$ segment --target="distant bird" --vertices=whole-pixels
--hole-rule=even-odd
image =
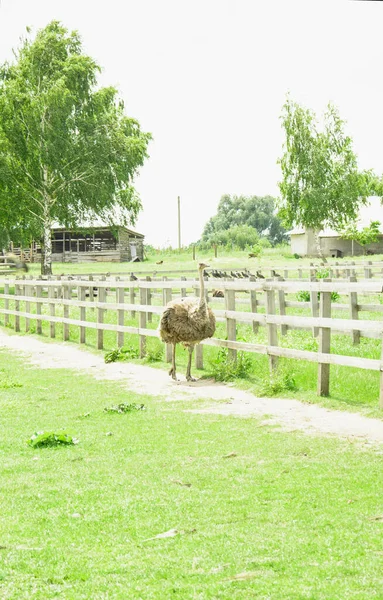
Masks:
[[[264,279],[265,278],[261,273],[259,270],[257,271],[256,272],[256,276],[261,279]]]
[[[255,258],[256,256],[256,254],[254,253],[249,253],[248,256],[250,258]]]
[[[243,276],[241,272],[237,271],[236,274],[237,278],[243,278]]]
[[[164,342],[173,344],[172,361],[172,366],[168,374],[176,381],[176,345],[179,343],[188,348],[189,354],[186,375],[187,381],[195,381],[191,375],[191,363],[194,346],[203,340],[213,336],[215,329],[215,316],[211,309],[207,306],[205,294],[203,272],[205,268],[210,266],[203,263],[199,263],[198,270],[199,275],[200,293],[199,298],[195,297],[179,298],[169,302],[163,312],[160,320],[159,329],[160,337]]]
[[[130,278],[131,280],[135,280],[139,279],[132,273],[134,272],[131,272]]]
[[[205,270],[204,269],[203,276],[208,278],[210,277],[209,273]]]
[[[218,278],[220,277],[220,275],[217,270],[213,270],[212,273],[213,277]]]
[[[156,264],[160,265],[163,264],[163,260],[159,260],[161,261],[156,261]]]
[[[224,291],[222,290],[213,290],[212,296],[214,297],[218,297],[223,298],[224,296]]]
[[[245,278],[249,277],[249,275],[247,271],[245,272],[246,271],[242,271],[242,276]]]
[[[232,271],[230,273],[232,277],[237,278],[238,277],[236,273]]]

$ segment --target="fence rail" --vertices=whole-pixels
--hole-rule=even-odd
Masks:
[[[214,338],[204,340],[196,353],[196,364],[200,369],[203,365],[203,346],[213,346],[228,349],[229,356],[235,361],[238,350],[268,355],[270,370],[276,370],[280,357],[318,363],[318,395],[328,395],[330,382],[330,364],[376,371],[380,372],[380,405],[383,409],[383,347],[381,342],[381,359],[332,354],[330,350],[332,333],[350,336],[354,346],[364,337],[383,340],[382,299],[383,282],[367,280],[360,281],[295,281],[291,280],[223,281],[224,298],[211,298],[211,291],[216,287],[213,281],[205,281],[208,302],[213,303],[217,322],[226,324],[226,339]],[[56,337],[56,324],[62,324],[63,340],[69,339],[71,325],[79,328],[79,343],[86,343],[86,330],[96,330],[96,347],[102,349],[104,345],[104,331],[115,332],[117,346],[123,346],[125,333],[139,336],[139,350],[141,358],[146,354],[146,338],[159,336],[153,327],[152,316],[162,314],[163,306],[175,295],[197,293],[199,285],[195,280],[168,281],[105,279],[97,280],[65,278],[44,280],[25,278],[8,278],[3,281],[3,291],[0,295],[0,313],[5,326],[11,326],[19,333],[22,323],[29,332],[34,321],[36,333],[42,333],[42,323],[49,323],[49,337]],[[288,330],[310,330],[318,342],[318,352],[284,347],[282,341]],[[237,339],[237,325],[246,325],[252,337],[257,336],[263,327],[267,333],[267,343],[253,343]],[[310,293],[310,302],[288,301],[287,296],[303,290]],[[348,300],[339,304],[331,302],[331,294],[335,290]],[[289,314],[290,310],[298,307],[306,311],[310,310],[310,315]],[[349,313],[343,318],[330,316],[332,310]],[[106,322],[108,314],[113,314],[114,323]],[[167,345],[166,355],[168,361],[171,357],[170,349]],[[133,325],[126,325],[127,318],[135,320]],[[223,309],[218,308],[222,302],[226,303]],[[363,313],[368,313],[367,318],[360,318]]]

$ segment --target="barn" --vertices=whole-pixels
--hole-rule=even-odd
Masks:
[[[144,235],[121,225],[109,226],[99,225],[73,230],[58,226],[52,227],[52,262],[125,262],[144,259]],[[20,249],[12,246],[11,250],[16,254],[23,253],[24,257],[32,262],[39,262],[41,254],[41,247],[34,242],[29,249]]]

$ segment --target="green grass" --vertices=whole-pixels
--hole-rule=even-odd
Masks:
[[[120,384],[100,381],[68,371],[38,369],[23,365],[22,360],[0,352],[2,503],[0,515],[0,597],[9,600],[64,598],[69,599],[208,599],[337,600],[383,598],[383,549],[382,451],[331,438],[310,437],[263,426],[260,420],[195,414],[184,411],[209,400],[172,403],[126,391]],[[76,446],[34,449],[26,444],[34,431],[64,431],[80,440]],[[106,413],[103,408],[123,402],[145,404],[145,410],[119,414]],[[180,532],[175,537],[145,541],[173,528]]]
[[[319,403],[326,406],[357,411],[381,418],[381,412],[378,408],[379,390],[379,373],[352,368],[331,366],[330,387],[331,396],[327,399],[316,397],[317,375],[317,364],[303,361],[280,359],[281,368],[293,372],[297,390],[280,390],[277,395],[297,398],[303,401]],[[155,269],[195,269],[196,261],[192,262],[191,249],[180,253],[173,251],[156,252],[150,255],[144,263],[112,263],[54,264],[54,273],[107,272],[127,272],[143,270],[151,272]],[[246,252],[220,252],[217,259],[205,254],[196,258],[208,259],[212,266],[224,269],[252,267],[253,271],[263,265],[290,264],[297,267],[308,263],[311,259],[295,260],[286,248],[267,249],[261,259],[248,259]],[[360,345],[353,346],[349,335],[332,335],[331,353],[380,359],[380,340],[362,339]],[[257,394],[264,388],[268,378],[267,356],[250,354],[252,365],[247,378],[236,381],[236,385],[249,389]],[[317,341],[309,331],[289,331],[286,336],[279,335],[280,346],[317,352]],[[267,329],[261,326],[258,333],[254,334],[251,325],[237,324],[237,339],[258,344],[267,344]],[[163,345],[155,338],[147,338],[148,361],[160,368],[169,369],[164,360]],[[204,371],[193,371],[198,376],[211,375],[218,348],[204,346]],[[107,353],[117,348],[116,333],[104,331],[104,348]],[[347,304],[349,298],[342,296],[332,307],[334,317],[347,319],[349,312],[336,309],[338,304]],[[188,353],[179,348],[177,352],[177,363],[180,373],[185,372]],[[138,337],[126,334],[125,347],[132,349],[132,357],[138,350]],[[88,328],[86,347],[94,351],[96,345],[96,331]],[[311,315],[309,307],[287,308],[287,314],[306,316]],[[245,300],[246,304],[237,303],[237,310],[250,311],[249,294],[238,293],[237,297]],[[382,297],[376,295],[358,296],[358,303],[378,303]],[[105,314],[105,323],[117,324],[117,312],[109,310]],[[129,312],[125,314],[125,325],[138,327],[138,315],[134,319]],[[77,343],[79,339],[79,327],[70,326],[70,340]],[[226,339],[225,325],[218,322],[215,337]],[[362,312],[361,318],[379,320],[382,313]],[[86,317],[89,321],[96,321],[97,315],[90,302]],[[61,324],[56,324],[56,339],[62,339],[63,329]],[[81,315],[79,309],[70,308],[70,317],[76,319]],[[158,316],[153,315],[153,321],[146,326],[155,330],[158,324]],[[43,323],[43,336],[47,339],[49,335],[49,323]],[[153,304],[160,305],[163,299],[159,295],[151,299]],[[225,304],[213,301],[210,306],[221,310]],[[64,315],[62,307],[56,305],[56,316]],[[36,322],[31,320],[30,333],[36,332]],[[296,301],[296,294],[288,294],[287,299]],[[21,331],[25,331],[25,319],[21,318]],[[42,309],[43,314],[50,314],[46,304]],[[165,260],[163,265],[155,265],[159,259]],[[109,295],[109,300],[114,301],[113,290]],[[367,259],[365,257],[357,257],[354,262]],[[20,310],[25,310],[25,303],[21,302]],[[39,265],[32,265],[32,270],[37,271]],[[259,313],[265,313],[264,308],[259,306]],[[31,310],[35,312],[35,304],[31,302]],[[0,325],[5,322],[0,314]],[[374,255],[373,260],[382,258]],[[128,293],[125,301],[129,301]],[[175,295],[180,291],[174,290]]]
[[[90,263],[52,263],[54,275],[67,274],[78,274],[117,273],[146,272],[151,273],[155,270],[159,273],[168,269],[175,270],[197,270],[198,261],[207,261],[212,268],[227,270],[228,269],[243,269],[247,268],[253,271],[263,267],[274,267],[287,266],[297,268],[307,266],[311,263],[319,264],[319,259],[305,257],[298,260],[291,254],[289,245],[265,249],[261,257],[248,259],[248,251],[218,249],[218,255],[215,259],[213,249],[201,251],[197,249],[196,260],[193,261],[191,248],[182,249],[181,251],[168,249],[164,250],[157,250],[148,253],[143,262],[131,263],[100,262]],[[335,265],[335,261],[339,263],[339,270],[342,271],[342,262],[349,262],[353,261],[357,264],[369,260],[376,261],[383,260],[383,255],[348,257],[341,259],[328,259],[328,265]],[[41,268],[39,263],[29,265],[30,269],[28,275],[39,275]],[[156,264],[159,260],[164,260],[160,266]]]

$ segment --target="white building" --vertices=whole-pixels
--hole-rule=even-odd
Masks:
[[[319,232],[318,236],[322,253],[325,256],[340,257],[346,255],[353,256],[367,254],[379,254],[383,253],[383,207],[379,197],[370,197],[368,205],[361,207],[357,224],[358,229],[362,229],[370,225],[371,221],[378,221],[382,224],[381,228],[382,234],[377,242],[363,247],[357,242],[340,238],[339,233],[334,230],[327,228]],[[292,253],[302,256],[318,256],[318,251],[317,244],[315,239],[314,230],[297,227],[289,232]]]

